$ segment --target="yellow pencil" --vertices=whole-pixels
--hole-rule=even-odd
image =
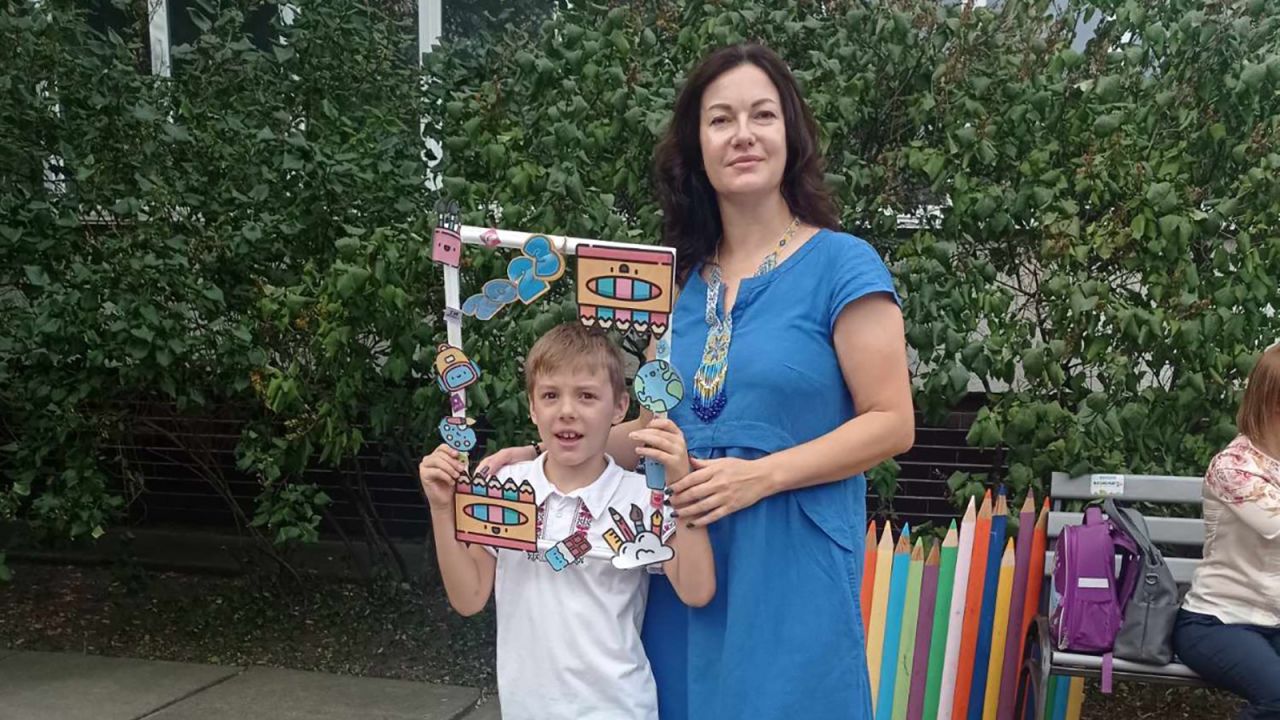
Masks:
[[[1070,684],[1069,690],[1066,716],[1066,720],[1080,720],[1084,695],[1084,678],[1072,678]]]
[[[888,569],[893,565],[894,543],[891,524],[887,521],[878,546],[876,563],[877,567],[876,585],[873,592],[872,609],[867,639],[867,658],[870,675],[870,684],[873,708],[877,700],[885,631],[885,622],[888,611],[888,601],[890,585]]]
[[[1016,563],[1016,558],[1013,539],[1008,539],[1001,561],[998,580],[992,642],[987,676],[983,720],[996,720],[999,705],[1000,685],[1002,677],[1004,653],[995,649],[1004,647],[1007,635],[1013,580]]]

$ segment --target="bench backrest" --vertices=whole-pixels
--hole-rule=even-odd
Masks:
[[[1093,474],[1076,477],[1054,472],[1051,477],[1051,509],[1048,522],[1049,554],[1046,560],[1046,575],[1053,569],[1053,543],[1066,525],[1079,524],[1084,520],[1081,513],[1062,511],[1062,502],[1070,500],[1088,500],[1103,496],[1110,496],[1127,503],[1139,502],[1173,505],[1202,505],[1203,477],[1135,475]],[[1205,539],[1204,522],[1199,518],[1145,517],[1153,542],[1160,545],[1202,548]],[[1166,561],[1176,581],[1181,585],[1189,585],[1199,560],[1195,558],[1168,557]]]

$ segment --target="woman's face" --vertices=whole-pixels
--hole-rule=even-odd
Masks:
[[[744,64],[722,74],[707,86],[703,94],[700,116],[700,141],[705,171],[713,188],[721,196],[747,196],[774,193],[780,188],[786,164],[786,130],[778,90],[764,71],[754,64]]]

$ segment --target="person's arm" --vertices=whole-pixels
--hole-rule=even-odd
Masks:
[[[666,543],[675,553],[672,559],[664,564],[665,573],[681,601],[692,607],[703,607],[711,601],[716,591],[714,560],[707,529],[703,527],[682,527],[678,525]]]
[[[455,483],[465,470],[455,451],[442,444],[435,452],[421,460],[419,468],[420,481],[430,507],[436,555],[448,599],[456,611],[465,616],[473,615],[483,610],[492,592],[496,568],[496,560],[483,546],[463,544],[456,539],[453,500]]]
[[[701,607],[710,602],[716,591],[714,559],[706,527],[686,528],[678,525],[666,544],[675,552],[673,558],[664,564],[664,571],[681,601],[690,606]],[[636,451],[638,455],[660,461],[665,468],[668,484],[679,480],[690,472],[688,451],[682,432],[674,422],[665,418],[656,418],[634,433],[641,445]]]
[[[1206,475],[1206,483],[1211,491],[1232,512],[1248,526],[1267,540],[1280,539],[1280,490],[1270,483],[1266,479],[1247,469],[1232,466],[1227,463],[1220,464],[1215,461]]]
[[[828,433],[809,442],[752,461],[730,458],[693,462],[694,471],[673,486],[672,504],[686,525],[704,526],[775,493],[836,481],[861,473],[909,449],[914,442],[914,415],[907,362],[904,324],[899,306],[885,293],[875,293],[851,302],[841,310],[833,329],[833,342],[843,376],[858,415]]]
[[[466,545],[457,540],[455,534],[455,524],[452,507],[448,511],[432,508],[433,532],[437,557],[447,596],[452,607],[462,616],[469,616],[479,613],[487,604],[493,588],[496,569],[496,558],[479,545]]]

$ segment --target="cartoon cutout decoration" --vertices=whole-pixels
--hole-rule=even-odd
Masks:
[[[634,541],[624,543],[612,561],[614,567],[621,570],[627,570],[670,561],[674,556],[674,551],[671,547],[664,545],[656,534],[647,531],[638,535]]]
[[[609,507],[609,514],[615,526],[605,531],[603,537],[615,554],[612,563],[616,569],[628,570],[665,562],[674,558],[674,549],[664,545],[657,532],[661,532],[662,522],[662,515],[660,510],[653,510],[651,521],[653,530],[646,529],[643,512],[637,505],[632,505],[630,514],[633,521],[629,522],[616,510]]]
[[[670,252],[640,248],[622,248],[582,243],[577,245],[577,293],[580,320],[584,325],[642,333],[665,334],[672,306],[674,279],[673,257]]]
[[[494,317],[502,308],[518,299],[516,288],[508,279],[494,279],[485,283],[481,293],[472,295],[465,300],[462,305],[462,313],[486,321]]]
[[[657,359],[646,363],[639,368],[633,382],[633,388],[640,405],[657,414],[666,413],[675,408],[684,398],[684,384],[679,374],[667,360]],[[664,465],[651,458],[644,458],[644,470],[647,488],[656,491],[662,491],[666,486],[666,474]],[[660,343],[667,342],[665,337]]]
[[[438,347],[438,352],[434,363],[439,385],[443,392],[450,393],[459,391],[477,382],[480,374],[478,367],[470,360],[462,350],[443,342]]]
[[[492,248],[497,247],[500,243],[500,238],[497,229],[492,226],[482,233],[481,240],[486,247]]]
[[[531,552],[537,552],[536,516],[537,508],[534,491],[528,480],[517,486],[511,479],[501,483],[495,475],[486,481],[478,477],[469,479],[464,476],[458,480],[455,489],[455,538],[461,542]]]
[[[441,420],[438,429],[445,444],[463,454],[468,453],[477,446],[477,436],[471,426],[475,424],[475,420],[471,418],[447,417]]]
[[[514,287],[518,298],[523,304],[530,304],[550,290],[550,283],[560,278],[565,272],[565,261],[550,239],[543,235],[535,235],[526,240],[522,248],[522,255],[512,259],[508,265],[507,272],[508,279]]]
[[[545,559],[553,569],[558,572],[584,556],[591,550],[592,547],[584,532],[576,532],[547,550],[544,555]]]
[[[435,209],[438,215],[438,220],[433,235],[433,248],[432,257],[433,261],[456,268],[460,267],[462,243],[460,231],[461,227],[459,208],[456,202],[442,200],[436,203]]]
[[[673,366],[665,360],[658,359],[646,363],[639,368],[635,377],[633,386],[639,404],[654,413],[668,413],[681,402],[684,396],[684,385],[680,376]]]

